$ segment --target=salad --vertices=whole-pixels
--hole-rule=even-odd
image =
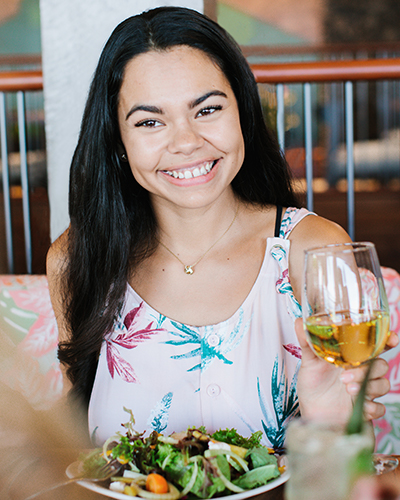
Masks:
[[[131,414],[130,421],[122,426],[126,428],[126,434],[119,433],[108,439],[101,448],[97,448],[81,458],[82,473],[87,477],[96,477],[96,472],[108,463],[116,466],[119,472],[108,480],[110,489],[131,496],[137,496],[153,500],[175,500],[182,497],[193,498],[209,498],[229,495],[262,486],[281,475],[284,468],[278,466],[278,461],[272,450],[260,444],[262,432],[256,432],[249,438],[242,437],[233,429],[220,430],[209,435],[204,428],[190,428],[186,431],[165,436],[154,431],[147,436],[134,430],[134,418],[131,411],[124,409]]]

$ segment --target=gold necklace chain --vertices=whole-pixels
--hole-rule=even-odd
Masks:
[[[184,267],[184,272],[189,275],[193,274],[195,270],[195,267],[208,253],[227,233],[235,222],[239,209],[239,203],[232,221],[228,227],[224,232],[208,249],[205,253],[201,255],[199,259],[192,265],[187,265],[174,253],[164,244],[160,240],[159,242],[162,246],[180,262]]]

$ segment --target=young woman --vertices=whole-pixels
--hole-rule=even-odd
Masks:
[[[97,442],[103,442],[128,420],[123,407],[133,410],[137,430],[155,430],[168,433],[203,424],[209,431],[232,426],[243,434],[263,429],[266,443],[282,447],[286,423],[301,410],[302,414],[325,414],[347,418],[364,371],[360,369],[344,372],[317,359],[308,347],[300,324],[297,328],[304,359],[299,373],[301,353],[293,322],[301,315],[300,298],[304,248],[350,240],[339,226],[297,207],[286,162],[264,122],[258,92],[251,70],[234,41],[220,26],[195,11],[167,6],[127,19],[116,28],[103,50],[90,90],[70,174],[70,228],[53,244],[48,257],[48,280],[60,331],[59,359],[67,366],[74,394],[89,407],[89,426]],[[377,363],[368,394],[371,400],[388,391],[383,360]],[[383,415],[382,405],[370,401],[366,410],[370,419]]]

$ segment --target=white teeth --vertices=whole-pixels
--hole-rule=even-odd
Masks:
[[[210,172],[214,164],[214,162],[207,162],[199,168],[197,167],[192,170],[178,171],[166,171],[164,172],[175,178],[184,179],[189,179],[205,175]]]

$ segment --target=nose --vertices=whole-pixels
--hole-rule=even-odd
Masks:
[[[196,129],[195,124],[190,123],[189,121],[185,121],[174,126],[171,132],[171,136],[169,144],[169,151],[172,153],[181,153],[185,155],[189,155],[204,144],[204,140],[203,138]]]

